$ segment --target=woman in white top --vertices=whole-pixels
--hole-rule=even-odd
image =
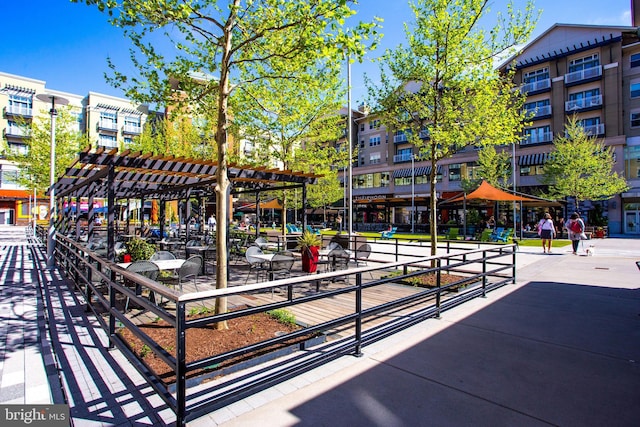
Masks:
[[[538,232],[542,240],[543,253],[551,253],[552,242],[555,235],[555,227],[551,218],[551,216],[548,212],[544,214],[544,218],[539,221],[538,226]]]

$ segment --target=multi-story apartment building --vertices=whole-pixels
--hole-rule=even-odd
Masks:
[[[77,117],[78,130],[89,136],[89,140],[93,147],[115,148],[121,143],[125,145],[136,135],[141,133],[149,112],[148,107],[136,105],[125,99],[92,92],[84,96],[53,90],[46,87],[47,82],[0,72],[0,104],[2,111],[0,122],[3,137],[0,143],[0,154],[6,151],[23,152],[27,150],[26,140],[28,131],[23,124],[27,124],[34,120],[47,119],[51,105],[38,99],[37,94],[50,94],[67,99],[71,113]],[[44,220],[48,214],[48,202],[43,194],[37,194],[33,204],[33,195],[16,184],[16,176],[20,173],[18,166],[0,157],[0,224],[26,224],[34,211],[38,218]]]
[[[640,38],[636,27],[556,24],[527,45],[519,55],[508,60],[502,67],[516,65],[516,81],[527,96],[525,108],[532,112],[533,118],[519,141],[507,149],[514,154],[517,191],[535,194],[541,190],[540,178],[555,136],[564,133],[568,117],[575,114],[587,133],[604,140],[605,145],[612,148],[616,160],[614,168],[626,178],[631,189],[597,205],[608,219],[609,229],[611,233],[640,234]],[[356,120],[359,124],[356,144],[360,147],[353,182],[357,224],[362,224],[358,229],[378,229],[389,223],[408,226],[411,222],[411,211],[415,212],[414,220],[420,230],[427,221],[428,174],[431,165],[415,160],[416,151],[401,131],[388,133],[373,114]],[[461,179],[474,176],[478,152],[472,149],[467,149],[439,163],[437,191],[441,200],[461,191]],[[535,221],[541,206],[521,211],[522,224]],[[441,221],[459,217],[461,207],[446,207],[440,213]],[[548,206],[559,216],[565,216],[576,208],[572,199],[561,207]],[[588,201],[579,206],[583,212],[596,209],[596,204]]]

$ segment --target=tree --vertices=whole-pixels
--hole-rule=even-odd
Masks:
[[[345,90],[343,83],[339,77],[340,63],[328,63],[300,79],[290,80],[266,80],[238,92],[243,104],[254,103],[260,109],[244,110],[238,111],[234,116],[234,121],[244,139],[252,143],[253,149],[247,156],[250,163],[261,165],[269,164],[281,167],[285,170],[302,170],[325,174],[336,174],[330,170],[329,166],[338,161],[338,152],[327,141],[332,142],[337,141],[342,133],[344,125],[343,118],[338,115]],[[294,200],[294,208],[299,208],[298,199],[293,190],[273,194],[282,200],[285,213],[290,200]],[[330,182],[326,179],[311,187],[324,186]],[[313,193],[315,189],[309,188],[309,193]],[[286,235],[286,226],[281,231]]]
[[[510,178],[512,171],[512,160],[510,154],[505,150],[498,152],[494,145],[485,145],[478,153],[478,164],[477,175],[471,179],[464,178],[461,183],[463,190],[469,192],[474,190],[481,184],[482,180],[486,180],[490,184],[495,187],[503,187],[507,188],[511,186]]]
[[[220,219],[228,217],[227,201],[230,185],[228,173],[229,134],[233,131],[232,113],[256,108],[236,101],[237,92],[265,80],[293,80],[302,78],[322,64],[340,60],[346,53],[360,56],[367,50],[363,40],[375,33],[376,23],[359,23],[351,30],[342,29],[345,20],[354,14],[349,0],[256,0],[252,1],[230,0],[150,0],[139,2],[120,0],[83,0],[109,13],[111,23],[122,28],[133,44],[131,59],[139,75],[130,77],[118,72],[114,64],[110,64],[113,74],[108,80],[116,86],[127,87],[126,96],[144,102],[162,102],[174,105],[177,109],[215,118],[215,153],[218,163],[215,191],[217,203],[216,215]],[[227,287],[226,227],[218,227],[216,283],[218,288]],[[154,35],[160,31],[176,50],[160,52],[168,46]],[[216,313],[226,312],[226,299],[221,298],[216,301]],[[227,328],[222,322],[218,328]]]
[[[20,123],[27,131],[28,136],[25,140],[27,147],[26,155],[9,151],[5,153],[7,159],[16,163],[20,168],[20,173],[18,177],[18,185],[44,193],[50,186],[51,124],[51,116],[43,110],[31,123]],[[57,113],[55,135],[56,144],[55,163],[55,176],[59,177],[74,160],[81,149],[89,144],[88,138],[78,129],[77,119],[71,113],[71,107],[65,106],[56,107]]]
[[[199,120],[189,117],[173,114],[171,121],[164,120],[152,114],[144,127],[143,132],[125,147],[131,150],[158,155],[169,153],[177,157],[204,159],[210,159],[215,158],[212,149],[212,135],[205,119]]]
[[[574,197],[577,209],[579,209],[579,202],[586,200],[607,200],[615,195],[625,191],[629,188],[624,177],[613,171],[614,160],[613,153],[610,148],[605,146],[603,141],[592,137],[587,134],[578,119],[574,116],[567,121],[565,136],[557,136],[554,140],[554,147],[550,153],[549,159],[544,167],[543,183],[549,186],[547,197],[552,198]]]
[[[509,144],[517,139],[525,118],[521,108],[525,98],[514,87],[512,73],[500,74],[494,66],[494,60],[528,38],[533,27],[533,14],[530,2],[523,12],[515,12],[509,4],[506,18],[499,14],[497,23],[490,32],[483,31],[477,23],[488,14],[488,0],[417,0],[412,6],[416,20],[413,26],[405,25],[407,44],[385,52],[382,58],[380,85],[374,85],[367,79],[370,101],[388,129],[402,131],[419,152],[420,157],[431,161],[430,186],[430,218],[431,252],[435,256],[437,242],[436,187],[437,163],[465,147],[474,146]]]

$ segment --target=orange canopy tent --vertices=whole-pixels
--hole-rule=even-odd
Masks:
[[[282,210],[283,206],[279,203],[278,199],[275,199],[275,198],[263,203],[259,204],[260,209],[271,209]],[[256,207],[256,203],[252,203],[241,207],[237,208],[238,210],[249,211],[255,211]]]
[[[448,203],[474,199],[488,200],[493,201],[516,201],[531,202],[540,201],[540,198],[533,198],[507,192],[498,188],[494,187],[486,181],[484,179],[481,184],[477,189],[470,193],[465,195],[463,194],[444,201]]]

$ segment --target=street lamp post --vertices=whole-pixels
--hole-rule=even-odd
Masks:
[[[349,162],[348,165],[348,201],[349,205],[348,212],[349,217],[348,220],[348,229],[349,239],[353,233],[352,221],[353,223],[353,201],[352,186],[353,176],[352,165],[353,161],[352,156],[353,156],[352,139],[352,120],[351,97],[351,75],[350,56],[347,56],[347,83],[348,89],[347,96],[348,100],[347,104],[347,133]]]
[[[57,113],[55,108],[56,104],[61,105],[67,105],[69,101],[63,97],[50,94],[39,94],[35,97],[41,101],[51,103],[50,115],[51,119],[51,131],[50,166],[50,187],[49,226],[47,241],[47,268],[53,268],[55,264],[54,254],[55,244],[55,232],[56,206],[54,185],[55,181],[55,153],[56,149],[55,130],[55,124]]]
[[[412,184],[411,203],[411,230],[412,234],[415,233],[415,179],[414,154],[412,151],[411,156],[411,163],[412,177],[412,181],[411,186]]]

